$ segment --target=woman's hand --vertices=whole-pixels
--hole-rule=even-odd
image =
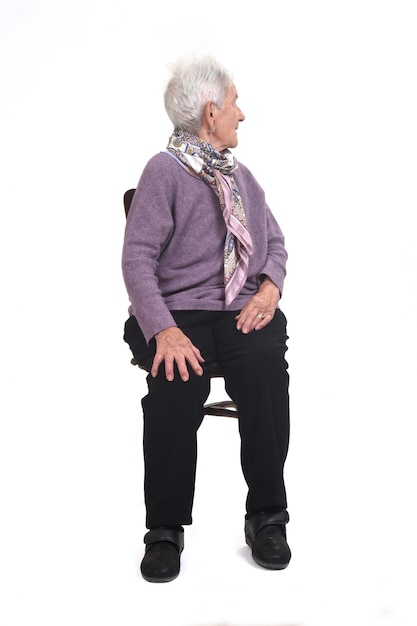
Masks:
[[[168,381],[174,380],[174,365],[176,364],[180,375],[183,381],[189,381],[188,363],[196,374],[200,376],[204,373],[200,364],[204,362],[199,350],[181,330],[180,328],[174,326],[166,329],[160,332],[155,335],[156,345],[156,353],[152,364],[151,375],[156,378],[160,364],[165,360],[165,373]]]
[[[280,292],[278,287],[266,276],[256,294],[250,298],[241,311],[236,317],[237,323],[236,328],[246,334],[254,330],[259,330],[266,326],[272,319],[280,299]]]

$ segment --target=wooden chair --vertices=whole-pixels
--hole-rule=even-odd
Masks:
[[[209,415],[238,418],[237,406],[230,400],[224,400],[205,404],[203,408],[204,412],[204,415]],[[123,197],[123,201],[126,219],[128,214],[134,194],[136,190],[134,188],[126,191]],[[223,378],[220,368],[218,363],[213,363],[210,375],[212,379],[219,378]],[[133,357],[131,360],[132,365],[138,366],[137,362]]]

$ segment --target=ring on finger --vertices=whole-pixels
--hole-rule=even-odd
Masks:
[[[264,315],[260,313],[256,316],[258,317],[256,318],[263,319]]]

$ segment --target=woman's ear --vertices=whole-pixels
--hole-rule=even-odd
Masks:
[[[205,129],[209,132],[211,132],[211,130],[215,125],[216,116],[217,108],[213,102],[209,101],[205,106],[203,112],[203,125]]]

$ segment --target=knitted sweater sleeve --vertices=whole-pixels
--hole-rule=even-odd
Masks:
[[[254,290],[258,288],[264,276],[268,276],[278,287],[282,296],[286,271],[286,265],[288,256],[285,244],[285,237],[272,211],[267,203],[264,190],[247,167],[240,163],[237,178],[239,187],[244,194],[244,203],[247,208],[247,216],[255,250],[253,274],[257,284],[253,285]]]
[[[266,215],[268,247],[266,262],[260,276],[264,275],[268,276],[278,287],[282,296],[284,284],[284,280],[286,275],[286,266],[288,255],[285,245],[285,239],[280,227],[271,211],[267,206]]]
[[[148,343],[156,333],[176,324],[161,294],[158,278],[158,260],[166,242],[169,238],[174,227],[170,201],[170,181],[165,179],[163,185],[157,184],[158,178],[161,174],[155,159],[151,159],[143,171],[127,218],[122,255],[122,273],[131,304],[131,309],[140,326],[145,338]]]

